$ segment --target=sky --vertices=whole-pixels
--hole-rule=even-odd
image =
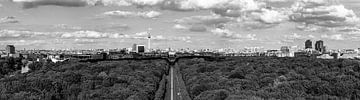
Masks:
[[[15,45],[17,49],[94,49],[127,48],[131,47],[133,43],[147,45],[148,32],[152,37],[151,48],[184,48],[203,49],[208,48],[212,49],[227,48],[262,47],[269,49],[278,49],[282,46],[293,46],[304,47],[305,40],[309,39],[314,42],[318,40],[323,40],[329,49],[360,48],[360,18],[360,0],[0,0],[0,47],[4,47],[9,44]]]

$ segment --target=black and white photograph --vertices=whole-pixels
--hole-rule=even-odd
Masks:
[[[360,100],[360,0],[0,0],[0,100]]]

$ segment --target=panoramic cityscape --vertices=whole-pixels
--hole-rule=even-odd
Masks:
[[[360,100],[360,17],[360,0],[354,0],[0,0],[0,100]]]

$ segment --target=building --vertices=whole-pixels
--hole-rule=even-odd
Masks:
[[[145,46],[143,45],[137,45],[137,52],[140,53],[144,53],[145,51]]]
[[[137,53],[141,53],[145,52],[145,46],[143,45],[134,44],[132,50],[132,51]]]
[[[291,56],[290,52],[290,48],[292,47],[288,46],[282,46],[280,49],[281,53],[281,57],[290,57]]]
[[[137,52],[137,44],[133,44],[131,52],[132,51],[133,52]]]
[[[305,49],[312,49],[312,41],[310,40],[306,40],[305,45]]]
[[[13,45],[7,45],[6,48],[6,53],[9,54],[15,54],[15,46]]]
[[[321,53],[325,53],[325,49],[324,42],[321,40],[317,41],[316,40],[315,46],[315,50],[319,51]]]

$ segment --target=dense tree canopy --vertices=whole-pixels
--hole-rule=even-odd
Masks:
[[[92,100],[102,100],[106,99],[123,100],[151,100],[155,99],[156,92],[160,85],[160,83],[164,84],[164,82],[160,82],[167,71],[167,62],[160,60],[154,60],[152,61],[113,61],[93,63],[66,62],[60,63],[53,63],[49,62],[43,63],[34,63],[29,66],[32,70],[32,72],[25,74],[17,74],[10,76],[8,75],[0,80],[0,100],[7,100],[12,99],[21,100],[30,100],[34,99],[39,100]],[[3,69],[8,67],[7,63],[0,62],[0,63],[4,64],[2,70],[14,70],[12,69]]]
[[[206,61],[203,59],[184,59],[179,61],[177,65],[180,69],[188,91],[191,97],[195,100],[228,100],[251,99],[255,100],[268,99],[297,99],[301,100],[306,99],[337,99],[360,99],[360,72],[359,61],[346,59],[332,60],[309,58],[282,58],[260,57],[240,57],[236,58],[229,58],[222,61]]]

